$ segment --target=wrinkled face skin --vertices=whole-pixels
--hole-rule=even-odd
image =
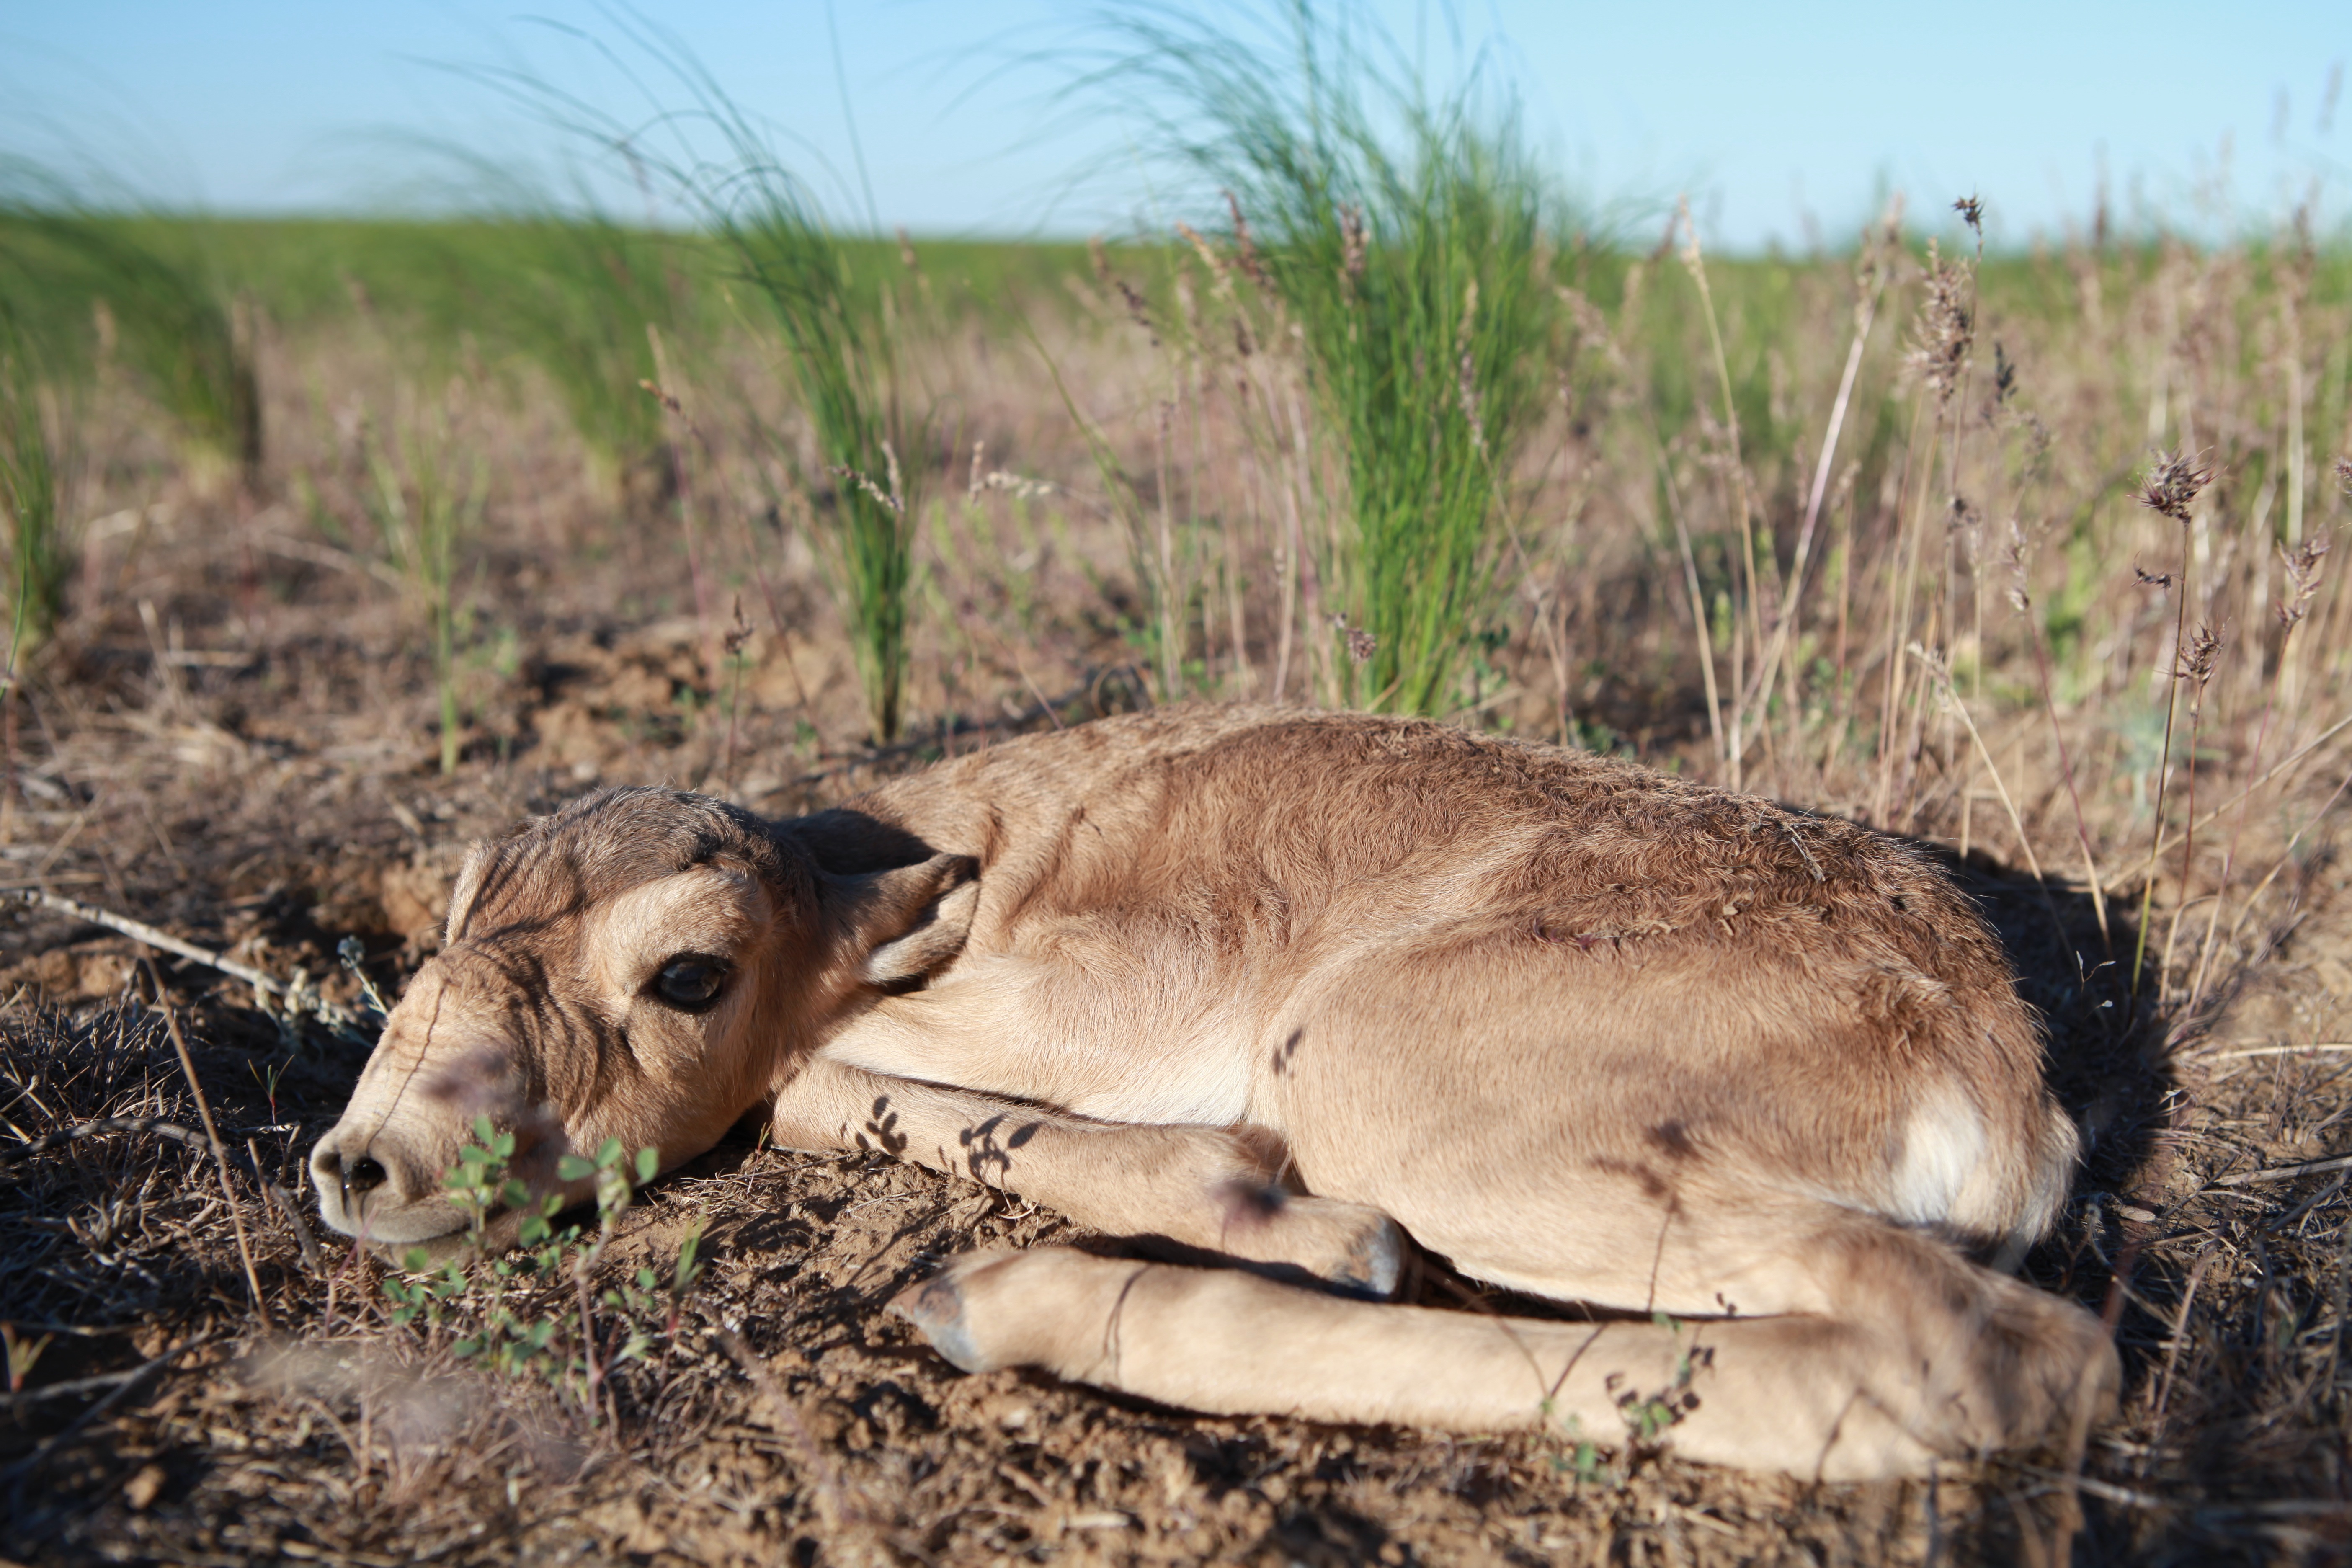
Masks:
[[[624,790],[592,797],[470,853],[453,896],[445,948],[418,973],[394,1010],[340,1122],[315,1148],[310,1161],[325,1223],[345,1234],[394,1246],[429,1241],[462,1230],[470,1218],[442,1184],[482,1114],[517,1141],[509,1172],[537,1192],[584,1198],[593,1184],[559,1182],[557,1162],[617,1137],[630,1152],[651,1146],[667,1170],[706,1151],[793,1071],[825,1023],[873,992],[867,973],[875,941],[919,916],[901,905],[938,883],[948,858],[877,875],[838,877],[822,871],[789,834],[718,803],[669,791]]]

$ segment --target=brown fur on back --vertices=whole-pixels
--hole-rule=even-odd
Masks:
[[[1414,721],[1258,709],[1167,710],[1005,744],[882,787],[844,807],[981,859],[983,892],[971,952],[1069,945],[1086,933],[1222,986],[1282,988],[1339,946],[1386,938],[1423,950],[1465,942],[1521,954],[1528,986],[1623,995],[1625,1028],[1587,1048],[1654,1055],[1661,1085],[1654,1127],[1692,1146],[1736,1142],[1752,1160],[1841,1190],[1833,1173],[1895,1159],[1923,1084],[1948,1086],[1984,1119],[1991,1144],[2026,1151],[2026,1159],[1983,1173],[1947,1222],[1985,1240],[2045,1225],[2074,1141],[2042,1086],[2042,1040],[1995,935],[1950,879],[1919,849],[1887,835],[1609,759]],[[1661,993],[1685,1026],[1675,1041],[1659,1039]],[[1811,1103],[1840,1113],[1789,1114]]]

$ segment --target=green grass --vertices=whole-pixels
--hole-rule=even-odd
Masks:
[[[793,479],[847,627],[875,739],[887,743],[900,729],[915,531],[928,466],[931,420],[908,375],[903,336],[924,295],[908,270],[857,263],[872,251],[850,247],[806,184],[778,157],[766,135],[679,41],[647,19],[615,19],[621,43],[667,84],[656,121],[677,135],[653,137],[543,80],[506,73],[488,79],[557,128],[688,210],[718,248],[719,277],[781,339],[784,372],[805,429],[764,429],[770,451]]]
[[[615,474],[666,451],[662,410],[637,384],[656,373],[648,326],[691,383],[722,343],[748,344],[783,375],[793,415],[762,431],[851,626],[875,734],[902,728],[912,543],[932,411],[909,368],[963,330],[1003,337],[1073,308],[1067,283],[1089,268],[1085,247],[919,240],[911,273],[896,241],[848,236],[746,132],[735,169],[684,172],[707,200],[699,232],[648,230],[551,206],[454,221],[219,221],[10,203],[0,216],[0,291],[19,321],[16,406],[49,411],[45,442],[15,444],[20,490],[56,493],[59,398],[73,404],[107,356],[203,450],[241,468],[260,455],[259,406],[242,304],[290,335],[366,311],[404,345],[404,372],[429,385],[467,363],[560,394],[571,425]],[[1460,95],[1430,107],[1347,55],[1302,12],[1301,48],[1325,50],[1308,84],[1183,33],[1150,66],[1194,97],[1197,164],[1237,194],[1262,284],[1240,271],[1237,231],[1219,247],[1260,343],[1297,354],[1318,402],[1319,520],[1308,521],[1323,597],[1314,637],[1326,700],[1396,710],[1450,711],[1477,676],[1478,638],[1500,623],[1507,576],[1553,545],[1520,510],[1508,476],[1527,473],[1545,401],[1564,380],[1569,417],[1683,453],[1704,448],[1724,406],[1706,321],[1687,274],[1671,257],[1584,241],[1546,252],[1547,191],[1500,111],[1481,115]],[[1768,614],[1821,411],[1786,397],[1792,356],[1836,350],[1803,342],[1843,267],[1799,258],[1707,259],[1743,460],[1754,478]],[[1223,520],[1179,484],[1166,521],[1135,495],[1137,637],[1170,692],[1192,689],[1185,630],[1233,562]],[[1986,340],[2084,319],[2096,289],[2112,313],[2155,284],[2169,253],[2138,244],[2060,258],[1992,255],[1980,276]],[[2254,376],[2283,280],[2301,268],[2312,319],[2352,296],[2352,252],[2254,246],[2238,253],[2245,286],[2221,297],[2231,373]],[[1874,338],[1838,461],[1864,496],[1891,484],[1906,447],[1900,359],[1909,327],[1891,307]],[[1702,601],[1749,618],[1739,530],[1724,508],[1685,496]],[[56,616],[71,576],[69,517],[35,527],[26,635]],[[1591,354],[1567,359],[1552,284],[1582,293],[1614,333],[1623,363],[1599,385]],[[2352,346],[2318,352],[2301,417],[2315,442],[2352,413]],[[1140,265],[1163,326],[1182,316],[1160,293],[1192,252],[1159,247],[1113,248],[1122,270]],[[2077,592],[2042,601],[2062,687],[2078,682]],[[2222,456],[2233,483],[2249,495],[2272,479],[2274,453],[2257,442]],[[2111,425],[2116,447],[2085,454],[2108,468],[2134,459],[2133,430]],[[2105,374],[2138,386],[2146,367],[2118,361]],[[2270,518],[2285,537],[2287,476]],[[2317,458],[2301,486],[2316,506]]]
[[[0,300],[12,306],[27,336],[37,337],[51,376],[86,379],[107,354],[120,359],[201,450],[233,466],[248,486],[257,482],[265,455],[262,407],[249,328],[239,324],[235,299],[213,255],[210,223],[97,212],[45,185],[0,182]]]
[[[713,215],[743,280],[763,305],[788,350],[789,371],[817,460],[813,469],[782,431],[772,445],[799,478],[823,558],[845,613],[875,739],[887,743],[900,729],[915,526],[921,511],[930,439],[930,411],[916,405],[898,334],[909,302],[896,280],[856,269],[803,187],[747,141],[742,145],[746,167],[736,195]]]
[[[438,700],[440,769],[445,775],[456,772],[461,747],[463,717],[457,693],[459,626],[457,579],[463,551],[483,520],[489,481],[489,450],[465,424],[467,388],[454,377],[440,398],[426,397],[410,382],[396,387],[393,405],[371,428],[363,455],[367,474],[363,502],[384,551],[400,573],[426,625]]]
[[[304,329],[346,316],[352,308],[351,285],[357,282],[381,309],[450,330],[486,333],[508,288],[500,277],[535,265],[540,227],[581,222],[609,232],[604,244],[659,252],[687,299],[681,330],[717,331],[730,324],[716,287],[725,279],[729,252],[722,238],[708,232],[625,225],[604,216],[518,210],[450,218],[371,217],[225,218],[202,220],[215,265],[236,291],[252,295],[284,326]],[[975,240],[917,235],[911,240],[946,321],[993,329],[1011,326],[1023,311],[1067,300],[1065,279],[1086,275],[1089,258],[1084,243]],[[835,236],[850,276],[870,284],[905,271],[898,239]],[[194,220],[154,219],[159,230]]]
[[[1551,187],[1523,143],[1508,103],[1489,103],[1475,76],[1442,99],[1382,65],[1342,23],[1304,1],[1290,7],[1289,58],[1171,11],[1139,9],[1126,25],[1136,51],[1122,69],[1181,105],[1162,132],[1186,161],[1232,195],[1234,262],[1299,332],[1340,485],[1325,487],[1324,580],[1328,691],[1341,701],[1375,710],[1430,713],[1455,707],[1457,667],[1493,609],[1492,589],[1516,504],[1512,476],[1542,413],[1557,310],[1544,236]]]
[[[666,235],[626,227],[592,211],[560,216],[547,212],[499,226],[499,253],[468,272],[485,345],[513,355],[541,369],[585,444],[618,475],[631,468],[666,461],[664,416],[660,405],[642,389],[644,381],[666,379],[654,347],[657,333],[673,357],[701,335],[682,331],[688,285],[681,270],[685,253]]]
[[[12,681],[23,650],[44,637],[63,613],[73,561],[61,534],[60,478],[55,441],[44,407],[45,387],[32,343],[19,329],[15,313],[0,300],[0,520],[6,527],[9,632],[6,671]]]

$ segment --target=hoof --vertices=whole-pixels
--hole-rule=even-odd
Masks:
[[[966,1319],[963,1293],[959,1283],[961,1259],[936,1275],[899,1293],[885,1309],[911,1323],[943,1358],[967,1374],[994,1370],[992,1363],[980,1350]]]
[[[1409,1246],[1405,1234],[1394,1220],[1382,1215],[1376,1226],[1368,1227],[1350,1249],[1342,1267],[1330,1277],[1331,1283],[1347,1293],[1385,1302],[1396,1298],[1403,1279]]]

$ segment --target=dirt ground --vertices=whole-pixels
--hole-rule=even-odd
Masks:
[[[2095,1437],[2079,1479],[2049,1454],[1879,1487],[1819,1487],[1538,1440],[1198,1417],[1013,1373],[959,1375],[878,1306],[953,1251],[1069,1237],[1066,1223],[982,1187],[870,1157],[814,1159],[761,1148],[752,1129],[646,1191],[624,1217],[604,1277],[667,1269],[697,1219],[708,1269],[591,1400],[460,1359],[457,1329],[394,1324],[382,1262],[319,1234],[302,1163],[361,1068],[363,1042],[278,1021],[240,984],[71,917],[16,905],[0,918],[0,1121],[20,1142],[117,1117],[203,1125],[169,1026],[179,1022],[228,1162],[153,1128],[106,1131],[0,1165],[0,1308],[25,1384],[0,1406],[0,1559],[11,1563],[1610,1563],[2336,1561],[2352,1556],[2338,1373],[2346,1287],[2346,1170],[2328,1169],[2352,1097],[2352,900],[2324,842],[2292,863],[2295,913],[2273,956],[2243,975],[2210,1038],[2174,1050],[2107,967],[2085,981],[2071,957],[2099,943],[2087,904],[1975,856],[1959,868],[2001,927],[2052,1028],[2056,1078],[2094,1146],[2068,1213],[2028,1273],[2115,1318],[2128,1365],[2125,1417]],[[387,992],[428,952],[448,877],[467,839],[604,782],[656,778],[726,792],[772,813],[808,809],[929,756],[1140,701],[1114,640],[1066,629],[1047,676],[1026,670],[884,753],[858,748],[856,685],[821,605],[789,603],[790,637],[756,630],[734,689],[699,688],[694,622],[614,615],[641,562],[583,567],[562,601],[540,596],[527,553],[496,564],[508,637],[479,668],[464,768],[438,775],[428,667],[381,584],[321,548],[289,553],[268,510],[132,518],[89,570],[111,575],[113,612],[76,623],[9,715],[16,781],[0,821],[0,882],[100,904],[353,1004],[334,949],[354,934]],[[1424,1301],[1488,1310],[1496,1301],[1432,1268]],[[512,1286],[530,1310],[561,1313],[563,1289]]]

